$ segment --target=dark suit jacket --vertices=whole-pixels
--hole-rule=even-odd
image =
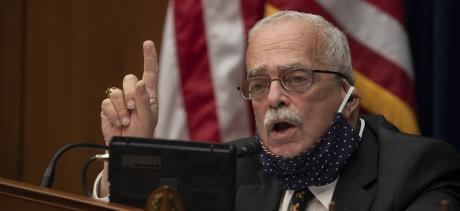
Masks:
[[[450,210],[460,210],[460,156],[458,152],[443,141],[400,133],[396,128],[380,116],[369,116],[364,118],[366,123],[362,142],[358,150],[352,157],[340,176],[333,195],[333,199],[336,203],[338,211],[349,210],[412,210],[416,211],[429,210],[438,211],[440,200],[445,199],[450,200]],[[261,167],[256,156],[238,159],[236,210],[243,211],[265,210],[270,211],[278,210],[281,197],[284,193],[280,188],[280,184],[274,179],[267,176]],[[254,141],[254,137],[235,142],[235,146],[248,141]]]

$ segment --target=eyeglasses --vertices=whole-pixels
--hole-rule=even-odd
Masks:
[[[310,70],[302,69],[300,70],[294,70],[285,72],[281,74],[279,78],[271,79],[267,76],[259,76],[252,78],[244,80],[237,88],[241,93],[242,97],[247,100],[254,100],[258,101],[266,97],[272,81],[278,80],[281,84],[285,90],[296,91],[305,91],[314,83],[315,79],[315,73],[335,74],[346,79],[347,81],[347,77],[343,74],[338,72],[333,71],[319,70]]]

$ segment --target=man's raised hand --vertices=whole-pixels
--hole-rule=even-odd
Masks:
[[[109,144],[110,139],[114,136],[132,136],[152,138],[158,119],[157,83],[159,70],[158,65],[158,58],[153,41],[145,41],[143,44],[144,68],[142,80],[138,80],[136,76],[131,74],[124,76],[122,89],[113,87],[109,89],[107,98],[102,101],[101,108],[101,127],[105,142]]]

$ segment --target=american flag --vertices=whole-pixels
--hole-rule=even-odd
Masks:
[[[362,94],[361,110],[367,113],[383,115],[404,132],[415,134],[419,132],[415,114],[414,76],[409,49],[407,32],[404,23],[404,13],[401,1],[378,0],[207,0],[173,0],[169,2],[160,56],[159,101],[160,114],[155,136],[160,138],[223,142],[254,135],[255,131],[250,105],[241,98],[236,88],[245,77],[244,58],[246,34],[256,21],[279,10],[294,10],[321,15],[345,32],[349,41],[356,78],[356,86]]]

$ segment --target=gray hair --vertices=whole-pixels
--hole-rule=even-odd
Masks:
[[[336,27],[322,17],[317,15],[307,13],[303,13],[295,11],[280,11],[257,22],[250,30],[248,34],[248,41],[260,30],[268,26],[288,20],[297,20],[304,21],[317,27],[320,33],[319,34],[323,39],[325,46],[322,53],[319,57],[327,64],[332,66],[335,70],[345,75],[348,82],[354,85],[355,80],[352,68],[350,52],[346,36]]]

